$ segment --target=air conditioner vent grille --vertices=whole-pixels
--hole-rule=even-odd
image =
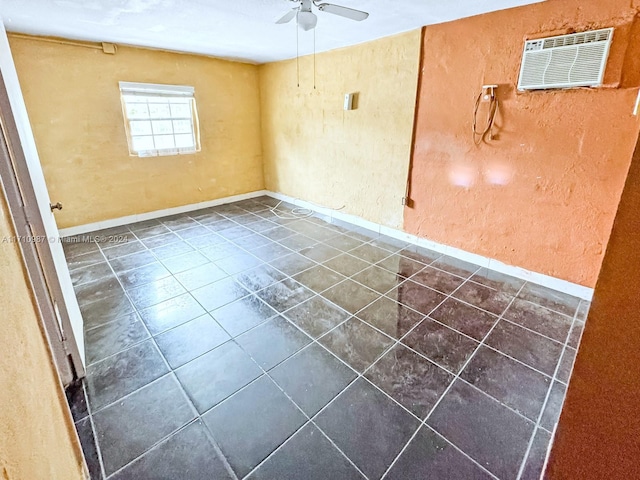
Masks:
[[[611,36],[611,29],[595,31],[568,35],[544,39],[543,47],[544,49],[561,47],[566,46],[578,45],[587,43],[608,41]]]
[[[527,41],[525,44],[518,88],[522,90],[577,87],[582,86],[597,86],[602,84],[606,62],[614,29],[606,29],[542,39]]]

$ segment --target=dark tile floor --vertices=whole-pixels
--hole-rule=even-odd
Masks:
[[[473,478],[538,479],[561,405],[589,305],[576,298],[343,224],[327,223],[321,217],[291,218],[290,206],[280,205],[280,217],[273,214],[274,199],[261,198],[98,232],[64,245],[85,323],[87,379],[67,391],[93,479],[188,479],[239,478],[272,479],[468,479]]]

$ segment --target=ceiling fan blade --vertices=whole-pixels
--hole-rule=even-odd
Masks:
[[[369,15],[367,12],[357,10],[337,5],[325,3],[323,3],[316,6],[321,11],[334,14],[340,16],[353,20],[360,21],[367,19]]]
[[[287,23],[297,16],[296,15],[298,10],[296,7],[283,15],[280,19],[275,22],[277,24],[282,24]]]

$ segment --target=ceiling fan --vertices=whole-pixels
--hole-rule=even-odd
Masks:
[[[320,3],[316,0],[290,0],[298,5],[282,16],[275,24],[282,24],[287,23],[295,18],[298,25],[302,30],[307,31],[315,28],[317,24],[317,15],[311,10],[314,5],[319,11],[329,13],[353,20],[358,21],[365,20],[369,15],[367,12],[328,3]]]

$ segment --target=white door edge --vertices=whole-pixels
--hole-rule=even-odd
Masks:
[[[3,21],[0,17],[0,67],[5,83],[11,106],[34,189],[37,195],[38,209],[42,218],[46,234],[50,242],[50,247],[59,281],[82,363],[86,366],[84,348],[83,321],[71,280],[62,245],[57,225],[49,204],[50,200],[29,119]]]

